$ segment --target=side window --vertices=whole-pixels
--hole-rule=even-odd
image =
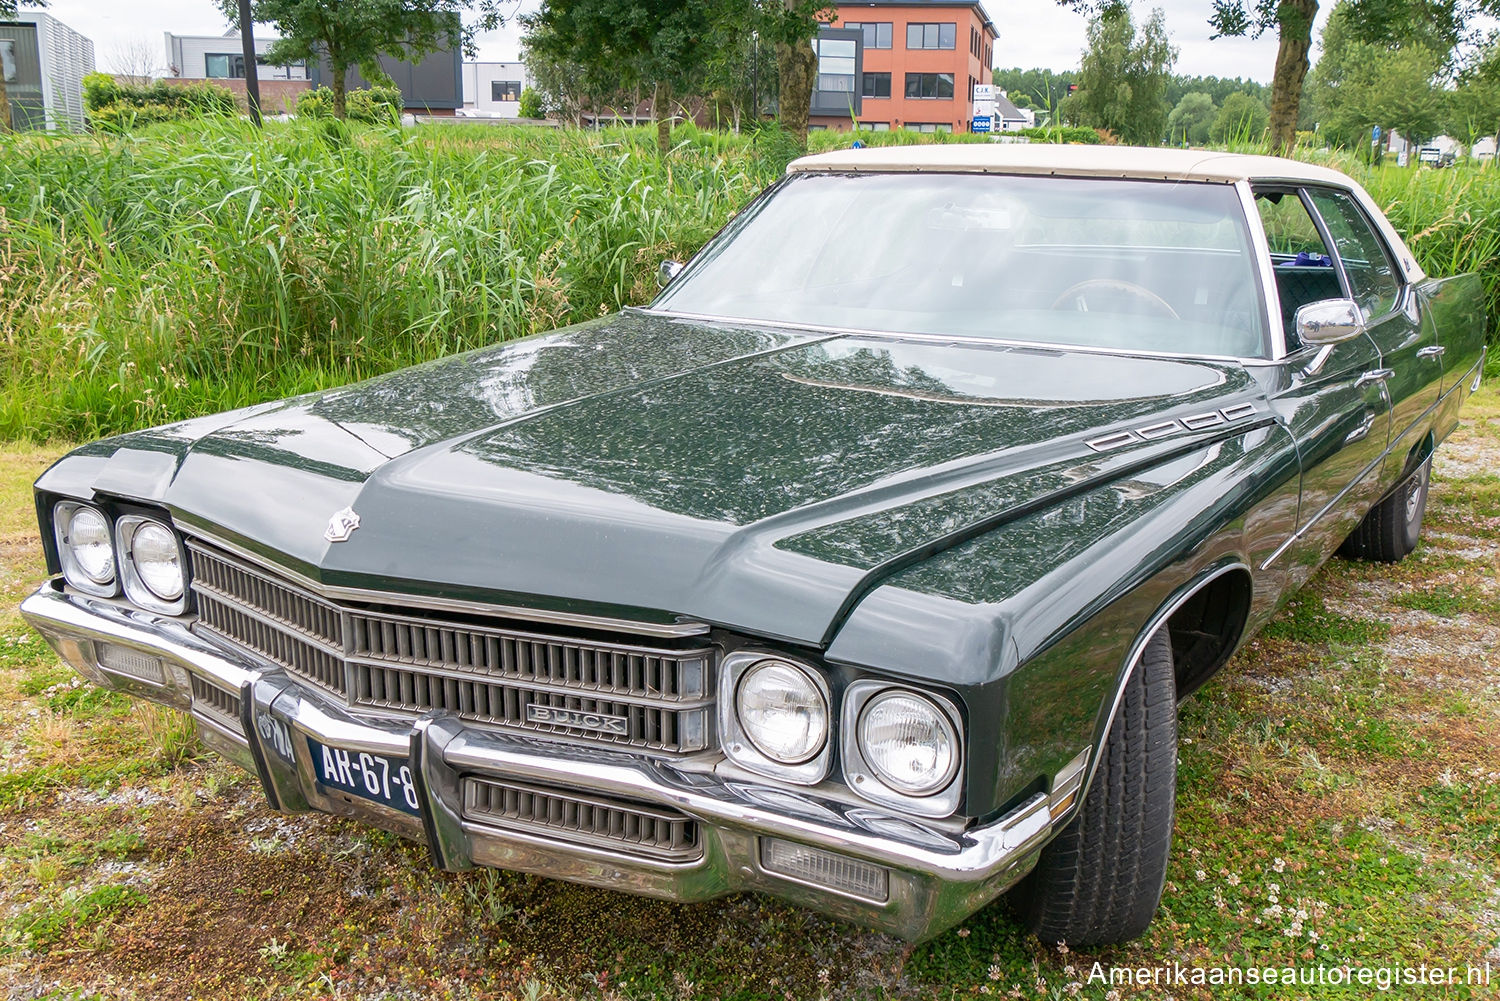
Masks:
[[[1351,288],[1351,295],[1364,311],[1367,318],[1382,316],[1394,307],[1400,284],[1395,270],[1382,242],[1374,232],[1360,210],[1349,196],[1337,192],[1313,190],[1308,193],[1329,232]]]
[[[1295,314],[1301,306],[1314,302],[1343,297],[1344,293],[1330,253],[1302,200],[1294,190],[1265,190],[1256,192],[1256,205],[1268,240],[1289,351],[1300,347],[1295,330]]]

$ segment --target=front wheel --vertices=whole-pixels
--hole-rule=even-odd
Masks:
[[[1161,898],[1170,850],[1175,800],[1177,736],[1175,673],[1170,643],[1164,627],[1151,638],[1128,682],[1103,747],[1096,774],[1076,818],[1042,850],[1037,866],[1016,889],[1014,900],[1021,919],[1043,942],[1094,945],[1122,942],[1140,936],[1150,924]]]
[[[1352,559],[1393,563],[1401,561],[1414,550],[1419,540],[1429,490],[1431,461],[1430,457],[1416,468],[1388,495],[1374,506],[1339,549],[1340,555]]]

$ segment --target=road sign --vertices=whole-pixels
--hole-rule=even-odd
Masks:
[[[990,133],[992,130],[992,118],[989,116],[976,116],[972,119],[971,128],[972,133]]]
[[[994,84],[975,84],[973,97],[974,103],[994,103],[996,95],[996,88]]]
[[[1378,142],[1382,135],[1382,129],[1379,125],[1372,127],[1372,142]]]

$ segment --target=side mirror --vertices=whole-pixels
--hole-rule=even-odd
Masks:
[[[1364,317],[1359,307],[1353,300],[1340,298],[1320,301],[1300,306],[1295,315],[1296,334],[1302,343],[1322,347],[1331,346],[1357,337],[1365,331]]]
[[[665,260],[659,263],[658,274],[658,287],[664,288],[683,270],[684,265],[681,261]]]

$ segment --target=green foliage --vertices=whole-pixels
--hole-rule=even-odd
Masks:
[[[1500,132],[1500,36],[1496,36],[1482,49],[1459,77],[1457,86],[1449,98],[1444,132],[1471,145],[1480,138],[1497,136]]]
[[[95,926],[130,908],[146,902],[147,895],[135,887],[119,884],[107,884],[85,892],[70,887],[57,901],[34,905],[25,909],[11,921],[10,926],[27,948],[44,951],[56,944],[68,931]]]
[[[1089,23],[1087,47],[1083,55],[1078,91],[1061,102],[1060,113],[1067,123],[1106,129],[1130,144],[1157,144],[1165,133],[1169,109],[1164,97],[1177,51],[1168,40],[1163,12],[1157,8],[1138,33],[1128,8],[1120,7],[1106,11]]]
[[[1019,100],[1023,98],[1029,101],[1032,107],[1055,113],[1058,106],[1069,93],[1069,86],[1078,82],[1078,75],[1076,71],[1055,72],[1049,69],[1031,69],[1011,68],[1007,69],[995,69],[992,74],[992,82],[1020,106]]]
[[[536,119],[541,119],[545,117],[546,113],[541,96],[537,90],[531,87],[526,87],[521,91],[519,105],[519,116],[523,118]]]
[[[1171,144],[1182,144],[1201,145],[1207,141],[1219,110],[1212,97],[1208,93],[1196,91],[1185,94],[1173,109],[1168,118],[1168,128]]]
[[[778,146],[770,129],[755,138],[698,132],[661,161],[645,129],[568,130],[454,125],[405,132],[314,120],[269,124],[263,136],[237,120],[160,126],[151,133],[114,138],[16,136],[0,140],[0,329],[26,331],[25,337],[0,338],[0,437],[87,438],[336,385],[421,361],[581,320],[652,298],[658,260],[688,257],[737,210],[783,170],[791,152]]]
[[[349,92],[347,99],[347,116],[350,120],[372,124],[391,124],[398,121],[403,111],[404,103],[399,89],[393,86],[375,86]],[[325,120],[334,118],[334,94],[328,87],[320,87],[300,94],[296,106],[296,112],[299,117]]]
[[[84,101],[89,123],[96,131],[119,132],[135,127],[166,122],[237,115],[239,110],[233,94],[226,88],[212,83],[176,84],[162,80],[143,86],[119,84],[109,74],[93,73],[83,79]]]
[[[1368,142],[1372,126],[1397,132],[1417,146],[1439,132],[1446,120],[1448,94],[1436,83],[1446,57],[1446,49],[1420,44],[1391,45],[1362,40],[1356,5],[1347,0],[1335,8],[1322,34],[1323,55],[1310,76],[1307,99],[1322,132],[1335,144],[1357,149]]]
[[[314,89],[303,91],[296,99],[295,112],[298,117],[313,119],[325,119],[333,117],[333,94],[329,88],[320,86]]]
[[[796,144],[772,124],[750,137],[679,127],[670,158],[658,159],[648,129],[607,129],[597,132],[461,124],[402,132],[325,120],[272,123],[259,135],[239,118],[168,125],[123,137],[8,137],[0,141],[0,274],[6,275],[0,328],[27,333],[0,341],[0,438],[85,439],[330,387],[436,357],[562,325],[652,298],[658,260],[687,257],[757,192],[782,174]],[[1500,170],[1407,171],[1366,167],[1335,155],[1334,163],[1367,187],[1432,275],[1477,271],[1486,283],[1491,332],[1500,328]],[[985,136],[814,132],[814,149],[845,147],[857,137],[868,144],[984,141]],[[1033,141],[1099,142],[1092,129],[1027,129]]]
[[[332,109],[336,116],[345,117],[341,104],[346,70],[358,66],[369,81],[384,79],[377,60],[383,55],[400,55],[416,58],[452,45],[462,45],[471,56],[475,53],[474,36],[477,31],[493,29],[501,22],[501,0],[253,0],[252,11],[255,22],[271,24],[280,37],[267,52],[267,61],[277,64],[328,59],[334,83]],[[238,0],[218,0],[222,11],[231,21],[238,17]],[[461,7],[477,14],[465,23],[458,17]]]
[[[1244,93],[1237,93],[1229,96],[1214,118],[1209,136],[1217,143],[1259,143],[1263,138],[1269,123],[1269,112],[1265,104],[1256,98]]]
[[[1080,144],[1096,145],[1101,142],[1099,134],[1094,128],[1066,126],[1050,126],[1024,129],[1016,131],[1012,134],[1047,143]]]

